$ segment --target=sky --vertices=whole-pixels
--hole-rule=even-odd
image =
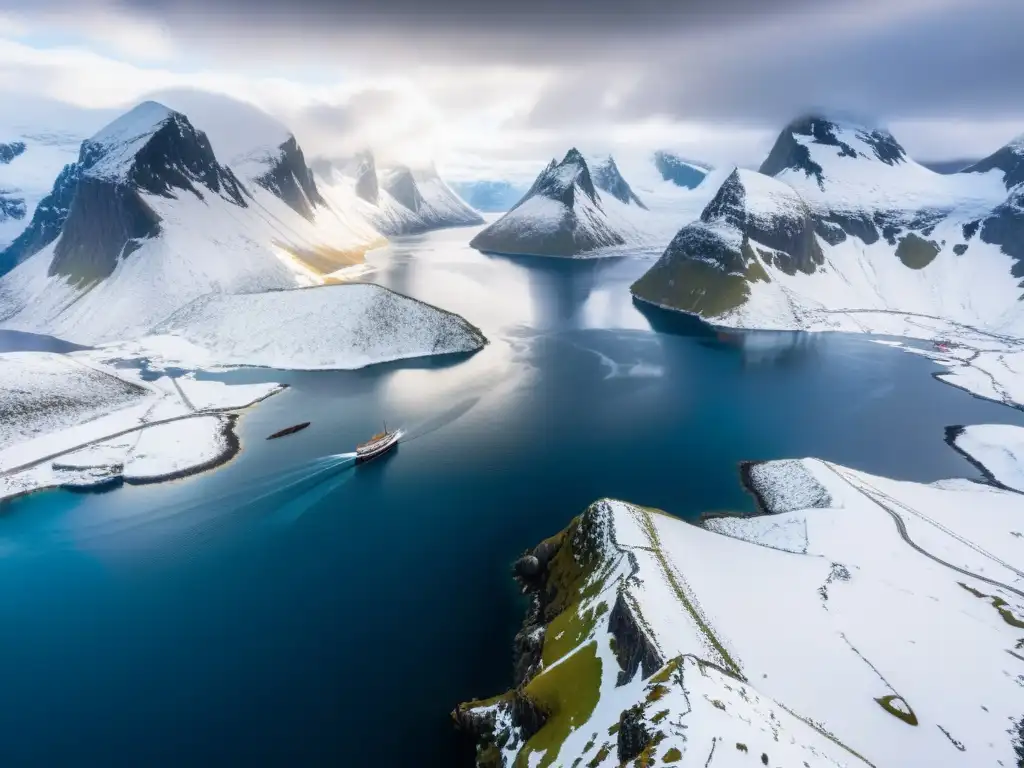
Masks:
[[[0,6],[0,95],[8,112],[54,102],[92,110],[117,110],[166,89],[204,89],[259,106],[289,126],[309,156],[342,157],[370,145],[383,156],[412,163],[432,159],[452,178],[531,178],[547,160],[575,145],[585,152],[643,153],[664,147],[713,164],[758,166],[784,123],[808,111],[839,113],[891,129],[912,155],[923,160],[982,157],[1024,131],[1024,54],[1018,35],[1024,27],[1024,2],[1009,0],[572,0],[488,3],[478,0],[6,0]]]

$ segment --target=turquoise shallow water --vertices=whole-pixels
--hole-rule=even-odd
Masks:
[[[46,492],[5,504],[0,520],[0,765],[456,765],[461,757],[447,715],[458,700],[497,693],[509,683],[512,639],[523,609],[507,573],[520,551],[557,530],[596,497],[615,495],[691,518],[705,510],[751,509],[735,467],[740,460],[816,455],[871,471],[922,481],[978,474],[941,439],[947,424],[989,422],[1024,423],[1024,415],[935,382],[931,362],[854,337],[792,334],[717,334],[683,318],[635,308],[626,289],[647,265],[640,261],[562,262],[485,257],[463,247],[470,233],[456,230],[404,241],[371,257],[379,269],[370,279],[458,312],[483,329],[493,343],[469,358],[385,365],[362,371],[313,373],[237,372],[231,378],[285,380],[291,387],[241,418],[242,453],[219,471],[160,486],[126,487],[100,496]],[[342,455],[377,429],[382,418],[407,430],[407,438],[393,454],[357,469]],[[306,431],[267,443],[266,435],[301,420],[313,422]]]

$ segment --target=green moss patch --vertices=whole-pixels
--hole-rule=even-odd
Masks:
[[[589,768],[597,768],[604,763],[604,761],[610,756],[611,749],[609,744],[605,743],[591,761],[587,764]]]
[[[681,258],[663,269],[653,269],[634,283],[631,290],[637,296],[657,304],[697,314],[707,318],[722,315],[741,306],[749,297],[748,281],[742,275],[730,274],[702,262]]]
[[[918,720],[912,709],[906,701],[901,697],[897,695],[888,695],[874,700],[887,712],[895,717],[912,726],[918,726]]]
[[[1024,621],[1018,618],[1004,599],[998,596],[989,595],[969,586],[962,582],[958,582],[960,586],[971,594],[980,599],[987,599],[991,601],[991,605],[997,610],[1004,621],[1011,626],[1018,628],[1024,628]]]
[[[641,513],[641,524],[651,544],[652,550],[660,565],[661,569],[674,593],[712,647],[719,655],[726,667],[726,671],[742,680],[741,668],[733,659],[712,629],[690,599],[664,555],[658,534],[652,518],[654,514],[668,516],[664,512],[652,508],[636,507]]]
[[[673,747],[668,749],[662,759],[662,763],[674,763],[679,762],[682,758],[682,754],[678,748]]]
[[[912,233],[910,233],[901,239],[896,249],[896,255],[905,266],[915,270],[922,269],[930,264],[938,254],[940,250],[939,245],[933,241],[926,240]]]
[[[570,733],[588,721],[597,705],[600,691],[602,664],[597,654],[596,641],[583,647],[554,667],[543,671],[525,687],[524,694],[549,716],[546,723],[526,744],[517,757],[515,768],[526,768],[529,764],[529,757],[533,754],[544,753],[539,766],[543,768],[554,764],[561,748]]]

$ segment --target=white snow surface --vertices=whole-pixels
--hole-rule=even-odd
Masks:
[[[120,358],[108,350],[98,349],[63,355],[39,352],[4,353],[0,359],[0,498],[58,485],[90,485],[120,477],[129,482],[146,482],[202,466],[227,453],[225,411],[241,410],[283,389],[276,383],[232,385],[185,376],[173,382],[167,377],[145,382],[137,369],[116,369],[110,365]]]
[[[106,126],[90,138],[88,142],[101,148],[103,153],[102,158],[89,168],[86,172],[89,176],[117,181],[122,180],[134,161],[136,154],[162,126],[171,120],[177,119],[174,112],[165,106],[153,101],[147,101],[138,105]]]
[[[997,482],[1007,487],[1024,493],[1024,428],[1008,425],[972,425],[964,428],[954,439],[955,446],[987,470]]]
[[[792,463],[761,465],[762,482],[769,483],[776,469],[784,498],[814,497],[823,487],[831,500],[827,507],[794,510],[777,515],[707,521],[705,529],[656,511],[617,501],[600,501],[588,511],[599,540],[587,543],[601,553],[588,582],[602,585],[578,607],[580,615],[605,603],[593,628],[568,655],[595,649],[601,661],[600,699],[593,713],[574,724],[553,765],[587,764],[603,743],[620,713],[639,703],[649,728],[666,734],[655,750],[656,764],[677,748],[682,766],[754,765],[763,751],[770,765],[927,766],[1014,765],[1011,724],[1020,718],[1021,659],[1016,648],[1024,615],[1023,495],[966,480],[927,485],[891,480],[806,458],[797,474]],[[608,606],[623,599],[637,619],[636,624],[663,661],[680,658],[657,701],[651,702],[652,678],[616,685],[620,667],[609,647]],[[509,765],[520,745],[514,743],[504,750]],[[653,716],[668,709],[659,730]],[[912,726],[892,712],[915,720]]]
[[[866,208],[902,211],[916,211],[934,208],[944,210],[965,209],[968,216],[983,214],[1007,196],[1001,172],[993,171],[982,174],[938,174],[907,157],[891,165],[878,158],[873,147],[861,138],[866,129],[841,120],[837,124],[836,137],[857,151],[856,158],[841,155],[839,147],[816,143],[811,137],[795,135],[795,139],[809,150],[811,160],[822,168],[823,189],[816,177],[795,169],[785,169],[776,178],[792,186],[812,205],[833,210],[860,210]]]
[[[140,340],[136,348],[122,347],[122,353],[140,354],[170,365],[201,367],[262,366],[283,369],[353,369],[376,363],[410,357],[472,351],[486,343],[482,335],[460,317],[373,284],[353,283],[305,289],[246,294],[209,294],[188,305],[155,328],[153,334]]]
[[[11,352],[0,355],[0,452],[38,436],[87,422],[113,410],[129,407],[147,398],[149,392],[142,387],[106,371],[85,365],[66,355],[41,352]]]

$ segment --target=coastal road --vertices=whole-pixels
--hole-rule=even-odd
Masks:
[[[208,410],[184,414],[139,424],[133,427],[93,439],[78,445],[66,448],[60,451],[8,469],[0,470],[0,477],[12,475],[84,448],[129,434],[151,427],[198,417],[223,414],[233,409],[225,410]]]
[[[979,580],[1014,594],[1024,599],[1024,591],[987,577],[979,575],[947,562],[932,554],[917,544],[910,538],[903,518],[895,511],[862,487],[860,481],[855,482],[830,463],[821,462],[842,480],[889,514],[895,522],[899,534],[904,542],[913,549],[937,563],[973,579]],[[949,535],[997,563],[1020,575],[1024,576],[1022,572],[982,549],[977,545],[944,528],[920,513],[865,482],[864,484],[880,496],[925,520],[932,523]]]

